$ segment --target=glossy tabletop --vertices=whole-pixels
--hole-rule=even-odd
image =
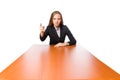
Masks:
[[[120,75],[113,70],[109,67],[99,60],[93,55],[88,51],[82,47],[78,45],[69,46],[61,47],[56,47],[48,45],[34,45],[29,49],[9,66],[0,74],[0,80],[120,80]]]

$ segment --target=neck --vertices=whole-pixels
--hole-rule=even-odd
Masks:
[[[59,28],[59,26],[54,26],[55,28]]]

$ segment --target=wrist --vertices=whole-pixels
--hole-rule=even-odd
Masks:
[[[68,46],[70,44],[67,42],[65,42],[65,46]]]
[[[42,31],[40,34],[42,38],[44,34],[44,33]]]

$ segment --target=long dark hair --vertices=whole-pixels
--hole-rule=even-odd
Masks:
[[[53,24],[53,18],[55,14],[59,14],[61,16],[61,20],[60,25],[64,25],[63,22],[62,14],[58,11],[54,11],[51,15],[48,26],[52,26]]]

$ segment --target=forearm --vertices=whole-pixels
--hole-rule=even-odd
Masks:
[[[39,37],[40,35],[40,40],[43,41],[45,40],[45,35],[40,33]]]
[[[68,41],[69,45],[75,45],[76,44],[76,40],[74,38],[72,41],[71,39],[69,43]]]

